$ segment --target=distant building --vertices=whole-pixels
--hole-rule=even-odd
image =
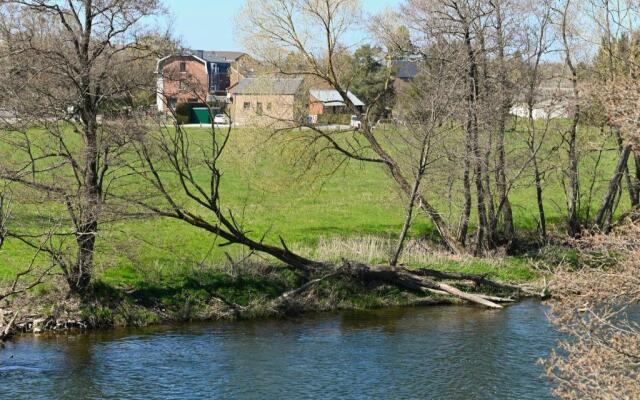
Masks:
[[[351,113],[346,104],[344,99],[337,90],[313,89],[309,91],[309,114],[314,121],[318,115],[327,114],[342,114]],[[359,112],[363,112],[365,104],[358,98],[351,91],[347,92],[347,96]]]
[[[400,80],[404,82],[409,82],[413,81],[418,74],[419,70],[419,62],[415,59],[404,59],[400,60],[394,60],[390,62],[394,70],[394,77],[396,80]]]
[[[528,118],[529,114],[528,103],[530,101],[529,96],[533,96],[533,102],[532,117],[536,120],[543,119],[566,118],[570,118],[574,115],[573,106],[574,101],[573,86],[571,80],[566,71],[562,63],[547,63],[540,66],[540,83],[535,88],[533,93],[521,92],[516,95],[512,106],[510,110],[510,114],[523,118]]]
[[[168,56],[158,60],[156,71],[157,77],[157,107],[159,111],[165,112],[168,106],[173,107],[179,103],[226,102],[229,88],[236,84],[247,74],[243,69],[243,64],[248,57],[245,53],[230,51],[210,51],[196,50]]]
[[[567,102],[560,102],[549,100],[544,100],[535,103],[532,109],[532,116],[534,120],[545,119],[564,118],[568,118],[571,116]],[[518,117],[525,118],[529,118],[529,106],[525,103],[515,103],[510,110],[510,114]]]
[[[303,78],[259,77],[241,79],[230,91],[231,105],[230,109],[232,121],[239,126],[251,125],[256,126],[289,126],[295,121],[301,121],[305,113],[304,102]]]
[[[393,74],[393,85],[395,92],[395,103],[391,109],[387,111],[387,117],[399,118],[403,113],[406,105],[414,101],[409,96],[414,81],[420,71],[420,57],[416,56],[409,56],[408,58],[392,60],[391,63]]]

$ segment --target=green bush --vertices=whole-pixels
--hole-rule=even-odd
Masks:
[[[177,122],[180,125],[188,124],[191,120],[191,116],[194,105],[189,103],[177,103],[175,110]]]
[[[351,120],[351,114],[320,114],[317,119],[317,123],[323,125],[331,125],[335,124],[344,125],[349,125]]]
[[[190,122],[190,118],[189,116],[177,114],[176,117],[176,118],[178,125],[185,125],[189,123]]]

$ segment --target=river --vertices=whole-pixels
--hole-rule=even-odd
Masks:
[[[526,301],[498,311],[471,307],[449,307],[399,308],[370,311],[311,315],[284,320],[203,323],[166,327],[106,331],[86,334],[51,336],[25,336],[7,344],[0,352],[0,399],[448,399],[551,399],[552,385],[542,376],[543,368],[535,362],[549,353],[558,337],[545,318],[546,307],[535,301]]]

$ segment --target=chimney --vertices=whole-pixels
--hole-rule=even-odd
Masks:
[[[202,50],[196,50],[196,56],[202,59],[204,58],[204,51]]]

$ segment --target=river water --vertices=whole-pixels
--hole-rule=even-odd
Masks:
[[[69,336],[43,337],[24,336],[0,350],[0,399],[452,399],[551,399],[551,384],[542,376],[543,368],[535,362],[549,353],[558,337],[546,320],[546,307],[534,301],[526,301],[499,311],[470,307],[439,307],[409,308],[313,315],[292,319],[227,323],[223,322],[131,330],[121,330]]]

